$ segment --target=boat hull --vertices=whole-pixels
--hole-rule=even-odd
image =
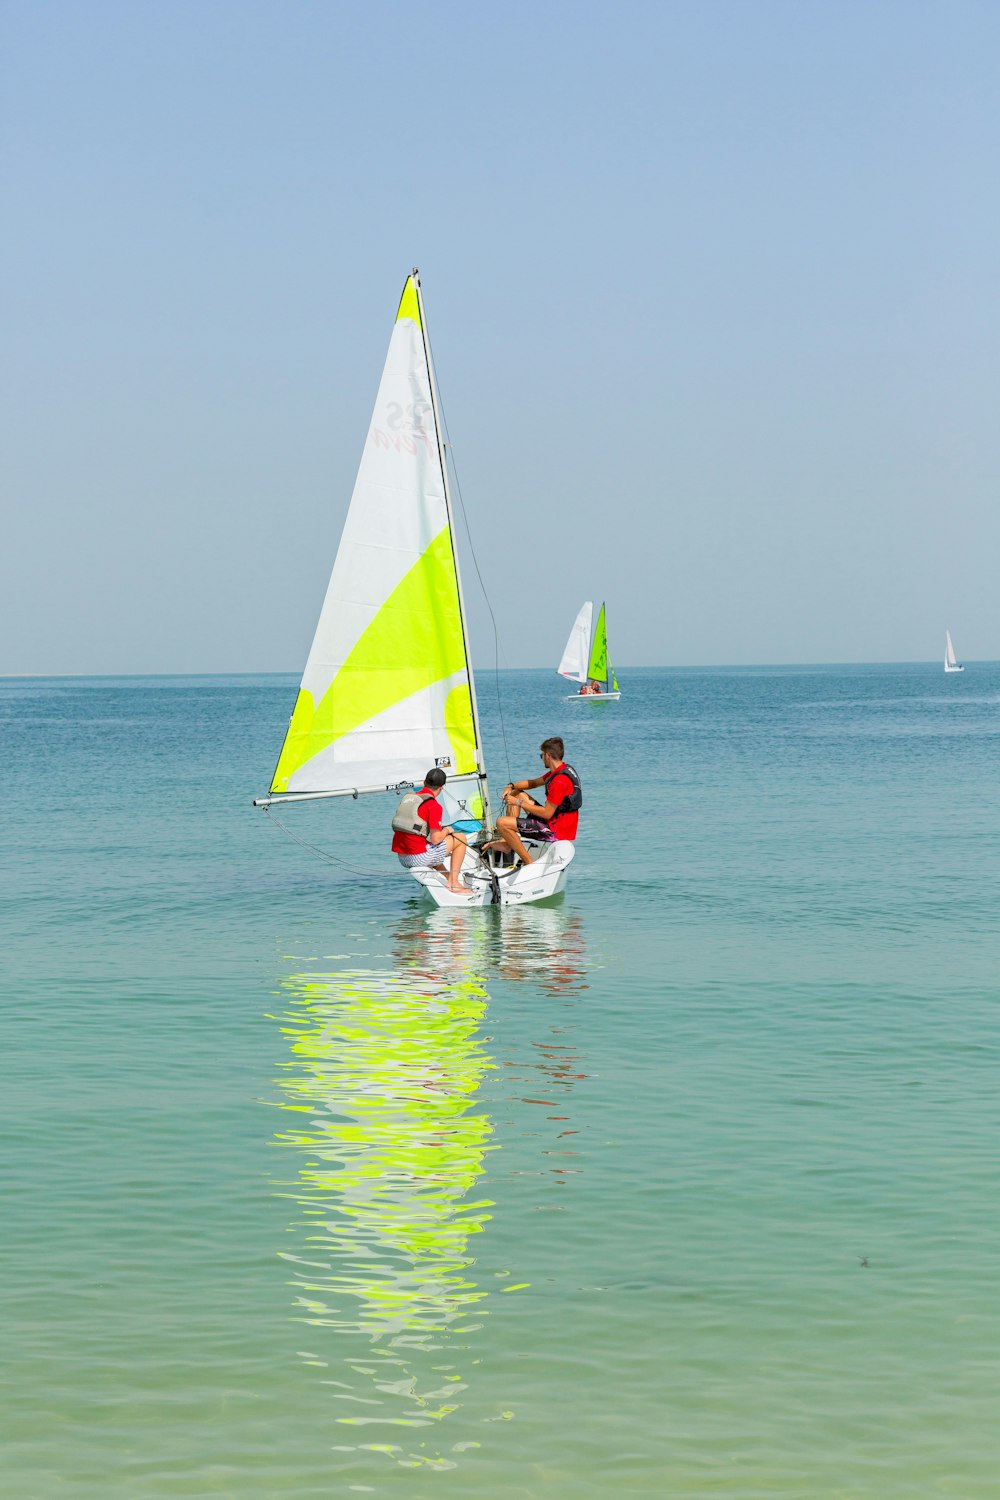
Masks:
[[[612,692],[604,692],[597,694],[581,694],[579,693],[567,696],[565,701],[582,701],[589,702],[606,701],[611,700],[616,701],[620,699],[621,695],[620,691],[614,691]]]
[[[469,893],[449,891],[443,870],[422,868],[409,871],[411,875],[438,907],[517,906],[547,900],[564,891],[568,867],[575,855],[575,845],[565,840],[543,846],[531,863],[511,870],[497,869],[490,871],[478,855],[470,853],[463,864],[462,878],[471,888]]]

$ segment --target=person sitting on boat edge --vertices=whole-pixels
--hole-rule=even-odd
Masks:
[[[576,771],[564,763],[564,741],[554,735],[541,743],[540,752],[545,770],[540,777],[509,783],[503,794],[508,809],[518,809],[497,818],[497,845],[509,848],[526,864],[534,862],[522,841],[525,837],[540,842],[576,839],[582,795]],[[544,785],[546,801],[541,805],[526,795],[529,790]]]
[[[442,808],[437,796],[447,781],[446,773],[436,766],[426,773],[423,786],[418,793],[418,817],[427,826],[427,835],[395,829],[391,847],[404,868],[448,868],[447,883],[448,889],[456,893],[467,893],[472,889],[460,881],[459,874],[467,849],[466,839],[442,827]]]

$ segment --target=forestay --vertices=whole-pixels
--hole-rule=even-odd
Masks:
[[[291,719],[270,790],[272,794],[333,794],[419,782],[430,765],[444,768],[450,780],[476,777],[482,771],[440,434],[417,281],[411,275],[404,288],[360,466],[333,571]]]

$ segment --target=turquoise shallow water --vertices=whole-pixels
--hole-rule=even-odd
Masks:
[[[0,683],[7,790],[3,817],[4,1005],[4,1492],[23,1500],[145,1500],[154,1497],[606,1497],[995,1497],[1000,1466],[1000,1233],[997,756],[1000,744],[1000,666],[975,665],[954,679],[932,666],[624,673],[622,704],[564,704],[552,673],[504,674],[505,727],[515,774],[533,771],[540,737],[563,729],[588,797],[568,896],[553,908],[444,914],[422,906],[387,852],[389,805],[380,798],[287,810],[287,825],[357,868],[332,867],[290,841],[249,805],[267,783],[296,686],[291,678],[25,680]],[[480,681],[494,780],[507,777],[491,677]]]

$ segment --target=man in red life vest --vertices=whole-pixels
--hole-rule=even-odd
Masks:
[[[511,783],[504,790],[504,800],[511,811],[497,819],[498,845],[511,849],[526,865],[534,862],[521,839],[527,837],[540,842],[552,842],[558,840],[576,840],[579,812],[565,808],[565,802],[575,800],[577,810],[581,801],[573,796],[579,789],[579,781],[564,763],[564,744],[560,737],[550,737],[539,747],[544,768],[542,776]],[[544,785],[546,801],[541,805],[526,795],[529,790]]]
[[[466,840],[442,827],[442,808],[437,798],[447,779],[444,771],[434,767],[425,775],[424,784],[419,793],[420,801],[419,815],[428,828],[427,836],[405,832],[394,832],[391,848],[398,856],[403,868],[439,867],[448,869],[447,884],[450,891],[467,894],[472,889],[460,881],[459,874],[467,849]]]

